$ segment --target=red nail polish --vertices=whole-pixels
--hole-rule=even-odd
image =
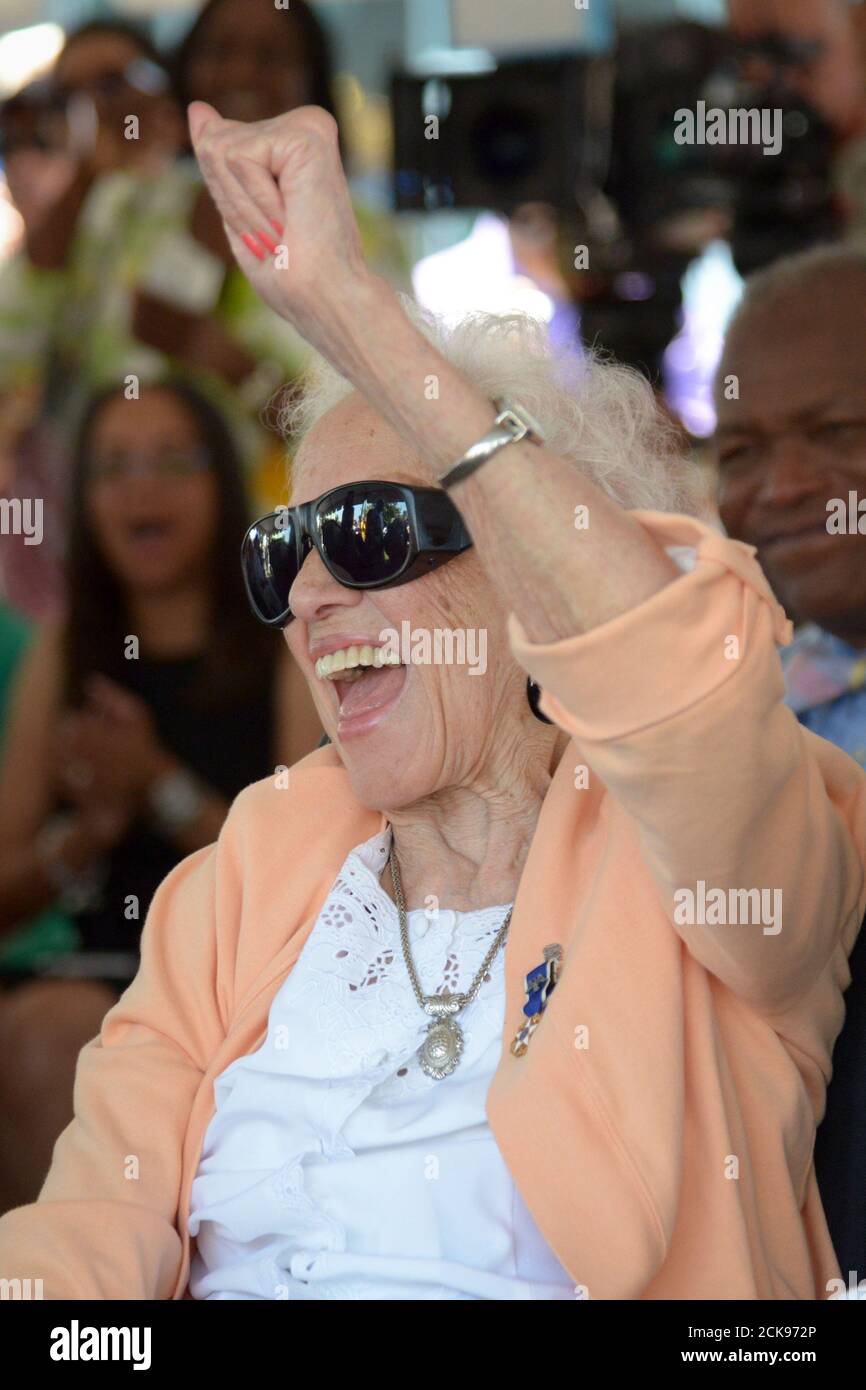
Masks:
[[[264,260],[265,254],[254,237],[250,233],[243,234],[242,239],[244,243],[253,254],[260,260]]]
[[[283,224],[275,219],[270,219],[271,224],[273,228],[274,228],[278,235],[282,237],[284,230]]]
[[[260,230],[257,234],[259,239],[269,252],[275,253],[277,249],[277,244],[265,233]]]

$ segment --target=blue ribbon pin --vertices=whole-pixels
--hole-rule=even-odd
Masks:
[[[544,947],[544,961],[528,973],[525,978],[526,1001],[522,1008],[526,1020],[518,1030],[512,1042],[510,1050],[513,1056],[521,1056],[526,1052],[530,1040],[540,1020],[549,998],[559,978],[559,968],[562,957],[562,948],[556,943]]]

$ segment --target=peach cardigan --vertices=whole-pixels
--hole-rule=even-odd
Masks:
[[[847,961],[866,907],[866,776],[851,758],[801,727],[785,704],[777,643],[790,640],[790,628],[749,548],[688,517],[641,511],[635,515],[661,545],[697,547],[695,568],[631,611],[588,633],[550,644],[530,644],[513,613],[508,628],[514,655],[544,688],[543,709],[572,736],[547,791],[517,894],[506,952],[507,1025],[487,1107],[493,1133],[539,1228],[575,1281],[577,1296],[598,1299],[816,1299],[839,1272],[818,1195],[812,1156],[849,976]],[[291,770],[288,791],[266,778],[237,797],[216,845],[189,856],[159,886],[143,931],[141,969],[77,1062],[75,1118],[60,1138],[39,1199],[0,1220],[0,1278],[42,1278],[46,1298],[180,1299],[186,1294],[189,1262],[188,1203],[218,1073],[264,1040],[270,1002],[295,961],[348,851],[386,825],[384,816],[357,803],[333,746],[312,753]],[[783,930],[767,935],[760,925],[676,925],[673,893],[701,880],[709,887],[782,889]],[[522,1018],[523,978],[553,940],[565,949],[561,980],[524,1057],[511,1056],[508,1045]]]

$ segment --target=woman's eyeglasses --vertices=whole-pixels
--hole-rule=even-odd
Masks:
[[[166,70],[142,55],[133,59],[121,70],[112,70],[96,74],[85,81],[68,85],[55,82],[49,87],[49,100],[58,109],[64,109],[70,101],[83,95],[95,100],[115,100],[130,93],[154,96],[163,94],[168,88],[170,79]]]
[[[255,522],[246,533],[242,547],[242,569],[250,603],[257,618],[270,627],[283,628],[292,618],[288,595],[307,555],[314,545],[330,574],[343,586],[356,589],[378,589],[405,584],[424,575],[468,549],[473,543],[461,517],[443,489],[418,488],[380,481],[362,481],[340,486],[301,506],[284,508]]]
[[[151,454],[139,453],[112,453],[96,454],[88,461],[88,475],[94,480],[115,482],[127,480],[138,472],[156,477],[164,481],[188,478],[209,468],[210,458],[207,449],[191,446]]]

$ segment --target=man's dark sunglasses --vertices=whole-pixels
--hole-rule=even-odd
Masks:
[[[286,507],[251,524],[242,544],[242,568],[249,600],[256,617],[270,627],[283,628],[293,617],[288,601],[291,587],[313,545],[330,573],[343,586],[355,589],[379,589],[405,584],[424,575],[468,549],[473,543],[460,514],[442,489],[418,488],[380,481],[361,481],[337,487],[298,507]]]

